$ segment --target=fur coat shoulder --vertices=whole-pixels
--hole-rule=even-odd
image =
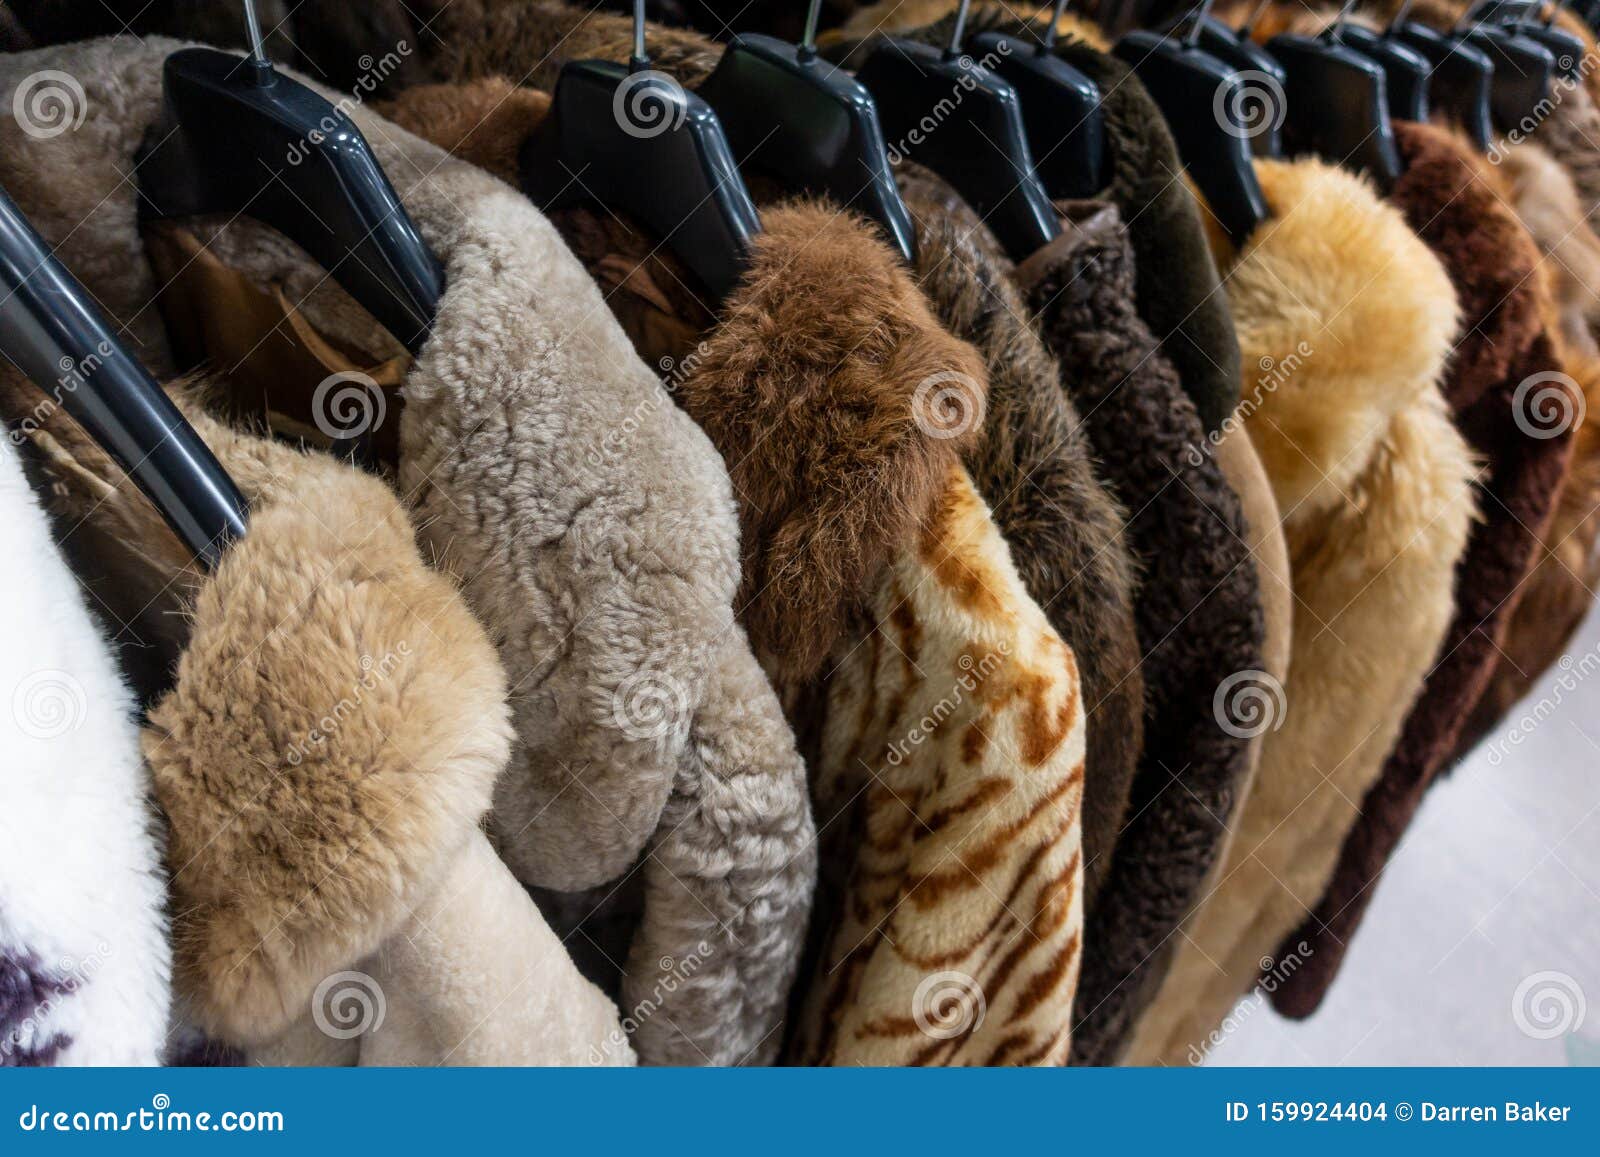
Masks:
[[[0,1067],[50,1065],[153,1065],[161,1062],[167,1036],[171,978],[165,882],[161,866],[163,836],[148,801],[149,773],[140,754],[133,699],[116,665],[114,655],[55,545],[12,438],[0,439],[0,529],[6,566],[0,585],[5,643],[0,663],[0,876]]]

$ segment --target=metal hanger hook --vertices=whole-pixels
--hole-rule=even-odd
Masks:
[[[650,63],[646,47],[646,7],[645,0],[634,0],[633,9],[633,46],[632,57],[629,64],[630,72],[638,72],[647,69]]]
[[[816,58],[816,40],[822,0],[810,0],[804,30],[797,54],[801,60],[810,60]]]
[[[1182,38],[1182,46],[1187,49],[1197,47],[1203,24],[1210,14],[1215,0],[1202,0],[1195,9],[1187,28]],[[1173,31],[1182,26],[1180,22]]]
[[[971,0],[960,0],[951,34],[944,55],[947,60],[955,59],[961,55],[961,47],[964,36],[965,29],[971,6]]]

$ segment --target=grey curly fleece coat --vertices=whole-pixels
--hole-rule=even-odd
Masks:
[[[633,1043],[647,1062],[762,1061],[795,967],[815,874],[803,770],[775,699],[731,617],[738,570],[734,516],[727,475],[711,446],[636,357],[591,280],[544,218],[516,191],[357,107],[352,114],[446,272],[447,287],[431,337],[403,382],[398,481],[436,563],[463,577],[465,598],[494,634],[510,678],[518,746],[496,792],[495,829],[502,851],[525,882],[572,890],[610,881],[637,865],[650,896],[621,995],[632,1006],[660,990],[655,961],[696,953],[698,969],[638,1024]],[[92,42],[4,61],[5,88],[46,65],[82,77],[97,130],[38,142],[20,135],[9,187],[39,188],[42,174],[73,172],[33,199],[64,225],[63,257],[115,316],[130,319],[151,348],[163,349],[150,267],[131,260],[135,192],[117,178],[159,113],[160,60],[180,44]],[[393,353],[343,293],[292,244],[244,218],[191,223],[211,252],[265,284],[277,283],[314,324],[379,358]]]

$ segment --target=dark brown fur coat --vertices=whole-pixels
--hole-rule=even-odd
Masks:
[[[1079,409],[1108,483],[1132,514],[1125,535],[1145,571],[1144,594],[1136,607],[1147,689],[1145,749],[1130,805],[1130,820],[1113,854],[1110,876],[1086,928],[1086,953],[1073,1051],[1075,1064],[1111,1064],[1119,1057],[1138,1012],[1153,995],[1169,958],[1164,949],[1196,902],[1225,835],[1223,824],[1249,764],[1251,739],[1223,731],[1213,713],[1213,697],[1225,678],[1262,667],[1263,626],[1258,575],[1250,555],[1240,503],[1212,455],[1198,414],[1135,307],[1135,257],[1113,206],[1071,206],[1064,238],[1019,267],[1016,274],[1052,352],[1061,360],[1063,383]]]

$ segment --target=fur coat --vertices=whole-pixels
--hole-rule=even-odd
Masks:
[[[1062,386],[1062,367],[1028,323],[1027,310],[1009,277],[1010,265],[985,226],[945,182],[909,163],[900,170],[900,185],[917,228],[916,276],[945,328],[974,345],[984,357],[989,382],[988,400],[976,443],[965,459],[980,494],[988,503],[1029,592],[1078,659],[1088,731],[1083,809],[1085,912],[1090,915],[1123,826],[1134,776],[1143,748],[1145,683],[1135,619],[1137,570],[1123,534],[1128,514],[1097,477],[1093,451],[1072,401]]]
[[[50,1065],[152,1065],[160,1062],[166,1041],[172,977],[165,888],[160,865],[163,838],[147,801],[150,782],[140,751],[132,697],[115,663],[114,655],[56,547],[13,440],[0,438],[0,530],[7,562],[2,583],[5,648],[0,663],[0,835],[0,1067]],[[0,376],[15,376],[8,364]]]
[[[1537,247],[1495,186],[1491,172],[1446,133],[1431,126],[1400,121],[1394,126],[1405,170],[1388,197],[1451,275],[1462,310],[1462,325],[1442,388],[1458,428],[1486,466],[1474,499],[1480,514],[1456,573],[1454,617],[1442,648],[1381,776],[1365,796],[1324,897],[1287,943],[1311,945],[1306,963],[1273,992],[1274,1007],[1293,1016],[1310,1015],[1331,983],[1389,860],[1427,788],[1454,747],[1460,726],[1483,692],[1503,645],[1506,624],[1518,604],[1542,533],[1552,514],[1571,457],[1573,422],[1581,405],[1558,349],[1559,335],[1546,327],[1555,318]]]
[[[1127,550],[1119,538],[1124,515],[1095,478],[1071,403],[1061,392],[1055,361],[1026,325],[1021,307],[996,262],[974,250],[969,226],[952,227],[950,197],[937,178],[907,165],[901,180],[918,218],[919,238],[916,277],[944,327],[982,352],[990,381],[987,407],[966,463],[1009,544],[1032,597],[1041,604],[1080,662],[1089,728],[1084,824],[1086,901],[1091,906],[1124,814],[1133,771],[1142,743],[1143,686],[1133,620],[1134,577]],[[501,80],[481,79],[468,83],[411,91],[398,101],[396,115],[426,134],[514,180],[516,147],[527,130],[509,132],[523,104],[537,117],[526,95],[512,95]],[[632,34],[625,20],[543,1],[500,5],[496,35],[453,38],[450,52],[467,54],[451,66],[459,74],[501,63],[507,41],[541,55],[626,57]],[[664,30],[650,39],[655,63],[692,86],[710,74],[722,47],[687,33]],[[633,333],[670,325],[639,293],[622,293],[607,298]],[[594,236],[595,227],[585,214],[562,214],[564,228]],[[679,316],[705,325],[710,319],[693,303],[679,302]],[[662,270],[653,282],[670,286],[677,276],[652,256],[641,264]],[[598,254],[608,243],[597,236],[588,251]],[[614,266],[622,255],[613,251],[606,259]],[[553,83],[554,71],[534,73]]]
[[[59,408],[35,411],[29,389],[10,375],[0,387],[6,418],[31,417],[29,434],[62,522],[138,548],[101,562],[140,589],[159,589],[159,610],[185,627],[170,684],[150,711],[140,741],[156,800],[167,822],[177,1006],[183,1018],[259,1063],[579,1064],[621,1033],[615,1005],[582,977],[478,827],[512,742],[504,670],[450,578],[425,568],[403,503],[386,485],[322,454],[307,454],[221,424],[183,389],[173,398],[250,502],[249,527],[209,575],[200,575],[148,501]],[[610,1053],[610,1064],[632,1063],[626,1050]]]
[[[1217,698],[1219,718],[1265,732],[1260,768],[1218,885],[1193,919],[1152,1015],[1140,1029],[1139,1059],[1183,1061],[1255,981],[1266,958],[1275,974],[1300,968],[1304,951],[1279,961],[1270,957],[1322,895],[1363,796],[1379,775],[1454,614],[1453,577],[1471,526],[1477,462],[1453,425],[1440,386],[1460,316],[1455,290],[1436,257],[1361,179],[1315,161],[1257,163],[1272,216],[1261,230],[1222,262],[1246,365],[1273,365],[1280,372],[1247,393],[1240,412],[1271,478],[1285,521],[1296,601],[1291,669],[1285,686],[1240,687]]]
[[[825,844],[813,963],[800,987],[788,1059],[820,1063],[1049,1063],[1066,1057],[1082,930],[1080,824],[1085,716],[1072,655],[1022,586],[1005,543],[957,456],[974,450],[989,388],[978,352],[945,333],[896,259],[860,222],[823,205],[768,205],[748,270],[710,329],[655,244],[611,217],[575,210],[556,217],[646,357],[684,368],[677,397],[728,457],[741,508],[748,601],[742,616],[807,736]],[[503,112],[483,122],[466,107],[519,108],[525,136],[545,110],[542,99],[487,81],[405,94],[391,109],[397,119],[492,158],[511,154],[496,138],[512,128]],[[1027,931],[1028,951],[1008,951],[1019,931]],[[862,792],[864,767],[879,785]]]
[[[1066,15],[1055,53],[1095,81],[1103,96],[1109,186],[1098,196],[1118,206],[1138,267],[1137,306],[1140,317],[1159,340],[1160,351],[1172,363],[1207,432],[1216,433],[1239,399],[1239,347],[1213,258],[1209,252],[1198,206],[1184,181],[1174,141],[1157,106],[1128,67],[1108,54],[1104,41],[1092,24]],[[842,27],[819,40],[829,55],[858,67],[865,44],[875,33],[887,33],[941,45],[947,43],[957,0],[927,0],[913,4],[884,0],[854,13]],[[968,18],[968,35],[987,28],[1013,32],[1027,27],[1019,19],[1031,15],[1030,7],[979,3]]]
[[[1091,923],[1074,1060],[1083,1064],[1115,1063],[1124,1047],[1130,1027],[1170,959],[1169,942],[1196,901],[1220,847],[1235,794],[1244,782],[1255,737],[1247,728],[1220,728],[1212,707],[1215,694],[1242,673],[1260,677],[1263,635],[1258,576],[1251,561],[1240,503],[1214,458],[1206,431],[1134,307],[1134,257],[1114,205],[1062,203],[1063,236],[1016,268],[1016,278],[1051,350],[1061,359],[1063,384],[1085,417],[1085,429],[1109,482],[1132,514],[1125,534],[1145,573],[1144,594],[1136,608],[1148,695],[1145,746],[1127,824],[1114,850],[1109,882]]]
[[[696,953],[704,964],[638,1025],[636,1042],[647,1061],[761,1059],[795,970],[815,871],[802,766],[776,700],[731,616],[739,559],[730,485],[720,458],[635,355],[592,281],[525,197],[356,107],[355,118],[445,271],[448,287],[428,341],[390,402],[398,411],[396,478],[436,564],[464,577],[467,602],[492,630],[513,685],[514,765],[498,782],[494,826],[502,851],[523,880],[573,890],[638,872],[651,898],[622,995],[633,1005],[660,989],[659,959]],[[122,170],[158,111],[160,63],[174,43],[87,42],[47,54],[94,89],[87,106],[119,131],[35,140],[21,137],[12,192],[51,207],[52,221],[87,221],[70,242],[113,241],[72,267],[116,316],[137,319],[152,348],[165,349],[150,265],[131,261],[134,188],[115,179],[57,182],[47,195],[36,175],[70,161],[78,173]],[[297,247],[251,221],[187,223],[209,253],[293,302],[295,314],[325,335],[376,360],[399,351]],[[5,61],[10,84],[45,60]]]

